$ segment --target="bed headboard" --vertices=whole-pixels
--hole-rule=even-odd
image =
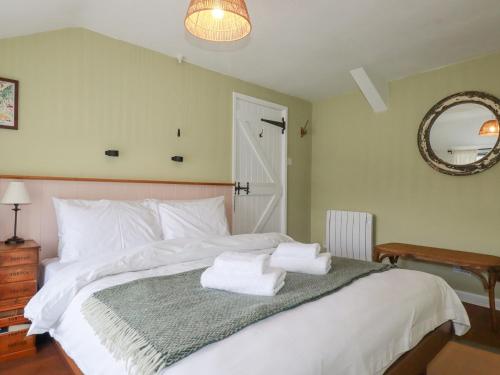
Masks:
[[[93,179],[79,178],[41,177],[12,176],[0,176],[0,199],[4,193],[9,182],[15,180],[25,182],[27,188],[31,198],[32,204],[21,207],[18,219],[18,235],[26,239],[33,239],[41,245],[40,259],[57,256],[57,223],[51,197],[74,199],[139,200],[149,198],[166,200],[195,199],[219,196],[224,196],[227,216],[231,228],[232,220],[232,183],[207,183],[137,180]],[[14,219],[11,206],[0,205],[0,241],[12,236]]]

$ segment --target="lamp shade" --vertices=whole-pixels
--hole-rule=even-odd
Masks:
[[[500,129],[499,122],[496,120],[489,120],[484,123],[481,127],[479,133],[480,136],[496,136],[498,137],[500,133]]]
[[[223,42],[235,41],[241,39],[250,33],[251,29],[250,17],[244,0],[191,0],[185,20],[185,27],[190,33],[199,38],[210,41]]]
[[[23,182],[10,182],[4,195],[0,203],[3,204],[30,204],[31,202],[28,192]]]

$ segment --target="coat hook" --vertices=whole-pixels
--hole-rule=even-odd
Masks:
[[[119,150],[106,150],[105,153],[106,156],[113,157],[119,157]]]
[[[300,127],[300,136],[301,138],[308,134],[308,132],[307,128],[309,124],[309,120],[307,120],[304,127]]]

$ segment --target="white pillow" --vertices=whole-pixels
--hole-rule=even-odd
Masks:
[[[188,201],[162,201],[158,202],[158,207],[164,239],[187,238],[201,238],[213,236],[225,236],[230,235],[227,219],[225,212],[224,197],[220,197]]]
[[[101,200],[97,201],[85,200],[68,200],[53,198],[59,232],[59,245],[58,252],[62,263],[85,259],[106,252],[114,252],[126,248],[142,245],[162,239],[161,228],[157,211],[151,201],[136,202]]]

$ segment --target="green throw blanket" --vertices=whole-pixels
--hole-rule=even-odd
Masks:
[[[334,292],[360,278],[376,272],[384,272],[392,267],[382,264],[334,257],[332,260],[333,268],[327,275],[319,276],[295,273],[287,273],[285,285],[275,297],[254,296],[201,288],[200,277],[203,269],[166,276],[142,279],[119,285],[95,293],[82,305],[82,312],[102,342],[115,357],[135,366],[139,374],[152,374],[186,357],[207,345],[223,339],[254,323],[278,313],[318,299]]]

